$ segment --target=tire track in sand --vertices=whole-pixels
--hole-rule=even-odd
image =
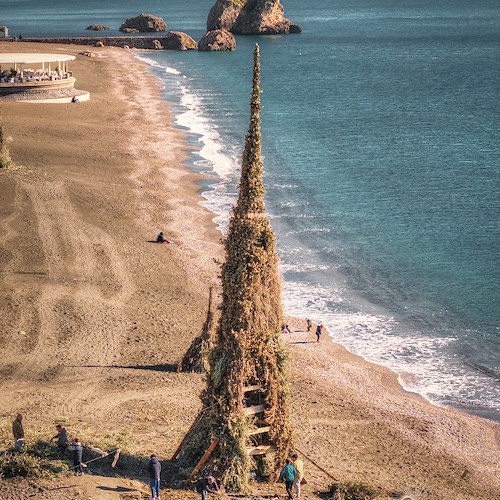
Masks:
[[[116,249],[116,244],[112,237],[99,227],[85,222],[72,205],[63,184],[34,181],[23,181],[22,187],[32,203],[36,217],[37,230],[42,242],[42,249],[48,271],[48,280],[42,287],[37,303],[40,322],[35,348],[24,358],[23,365],[16,370],[16,386],[21,381],[30,383],[38,379],[46,369],[62,363],[73,366],[64,371],[68,393],[65,398],[66,403],[62,411],[70,414],[74,413],[79,401],[90,394],[105,372],[105,367],[93,373],[92,379],[86,378],[85,369],[78,367],[88,364],[106,365],[112,360],[123,326],[122,308],[133,291],[124,264]]]

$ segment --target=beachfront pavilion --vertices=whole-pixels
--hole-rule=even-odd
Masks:
[[[74,90],[75,80],[68,68],[68,62],[74,60],[75,56],[63,54],[21,53],[0,53],[0,97],[41,102],[70,102],[74,96],[81,100],[88,100],[89,96],[87,92]]]

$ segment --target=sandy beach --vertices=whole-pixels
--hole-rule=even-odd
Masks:
[[[89,47],[1,43],[0,52],[62,52],[78,56],[70,67],[77,79],[76,87],[91,92],[90,102],[66,105],[1,102],[4,132],[10,139],[10,153],[18,168],[0,172],[0,344],[2,351],[0,362],[0,450],[11,446],[10,422],[21,411],[28,440],[52,437],[55,423],[64,422],[72,437],[78,435],[85,444],[109,442],[125,449],[116,472],[80,477],[66,476],[34,481],[45,490],[42,498],[126,498],[127,491],[147,492],[145,463],[152,452],[165,461],[164,470],[170,471],[168,461],[197,414],[204,379],[202,375],[177,373],[176,365],[203,324],[210,285],[217,284],[218,263],[223,258],[222,245],[210,213],[199,205],[198,175],[187,171],[183,163],[188,153],[181,132],[175,129],[167,105],[161,101],[160,88],[145,66],[126,49],[95,49],[101,57],[89,58],[77,54]],[[307,480],[303,498],[318,498],[334,480],[361,481],[377,490],[381,499],[396,493],[412,494],[419,499],[500,499],[500,433],[498,424],[453,410],[436,407],[418,396],[403,392],[394,373],[353,355],[324,335],[318,344],[303,320],[290,318],[292,333],[283,337],[290,350],[291,403],[298,450],[304,455]],[[33,488],[28,481],[0,481],[0,498],[25,498]],[[162,499],[198,498],[197,493],[176,487],[164,473]],[[283,485],[255,485],[255,495],[284,493]],[[160,246],[151,242],[160,229],[173,244]]]

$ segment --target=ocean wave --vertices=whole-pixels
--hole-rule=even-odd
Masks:
[[[215,123],[206,117],[203,112],[203,108],[201,98],[190,90],[187,86],[180,84],[180,105],[185,111],[178,113],[175,120],[177,124],[188,129],[190,132],[199,136],[199,141],[201,145],[200,150],[195,153],[211,163],[212,168],[221,178],[227,178],[232,174],[239,169],[239,163],[236,157],[223,153],[224,145]]]
[[[165,69],[165,72],[171,74],[177,75],[181,75],[181,72],[178,70],[174,68],[168,67],[168,65]]]

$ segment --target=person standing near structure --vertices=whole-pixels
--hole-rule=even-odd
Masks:
[[[310,332],[312,328],[312,323],[310,319],[306,319],[307,331],[308,332]]]
[[[24,443],[24,431],[22,423],[23,416],[19,413],[14,421],[12,425],[14,442],[14,451],[21,451],[23,447]]]
[[[323,324],[319,324],[316,329],[317,343],[318,341],[319,343],[323,328]]]
[[[291,463],[295,468],[297,472],[293,481],[293,485],[295,492],[295,499],[300,500],[301,490],[301,484],[304,478],[304,465],[302,460],[298,458],[297,452],[291,456]]]
[[[285,480],[285,485],[286,491],[288,495],[288,500],[294,500],[293,491],[293,486],[294,480],[297,474],[297,471],[288,458],[286,464],[283,468],[280,473],[279,480],[280,482]]]
[[[57,439],[57,444],[59,451],[61,457],[64,457],[67,449],[68,447],[68,439],[67,430],[60,424],[56,424],[57,434],[51,438],[51,442]]]
[[[151,500],[160,500],[160,484],[161,464],[157,458],[155,454],[151,454],[148,466],[148,470],[150,475]]]
[[[73,469],[77,475],[83,474],[84,470],[83,461],[83,446],[81,442],[78,438],[75,438],[73,442],[69,444],[69,448],[73,453]]]
[[[201,493],[201,500],[207,500],[207,494],[212,493],[218,495],[221,493],[219,486],[213,476],[206,476],[208,477],[203,477],[198,480],[196,487],[198,492]]]

